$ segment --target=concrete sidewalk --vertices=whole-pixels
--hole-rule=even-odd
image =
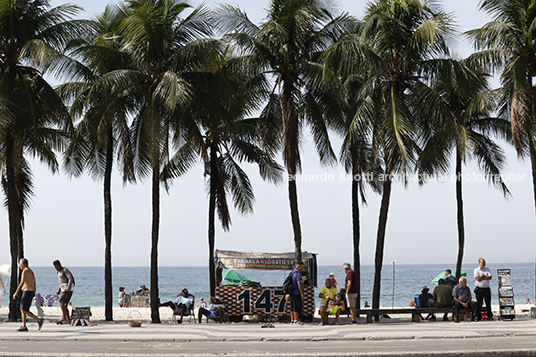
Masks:
[[[202,324],[184,322],[179,325],[166,322],[154,325],[145,320],[140,328],[129,327],[126,321],[118,321],[111,323],[104,321],[90,321],[98,325],[85,327],[45,323],[41,331],[37,331],[37,325],[33,320],[28,323],[29,332],[17,332],[20,323],[0,322],[0,340],[39,340],[43,341],[66,340],[76,341],[177,342],[204,341],[312,341],[335,340],[391,340],[477,338],[520,336],[536,336],[536,319],[532,319],[526,315],[518,315],[514,321],[488,321],[472,322],[466,321],[458,323],[441,321],[412,323],[409,316],[395,317],[391,319],[383,319],[378,323],[366,324],[364,318],[359,319],[359,325],[348,325],[349,319],[341,318],[342,326],[319,326],[317,322],[299,326],[286,323],[274,323],[272,327],[263,328],[264,323],[250,322],[219,324],[212,322],[207,324],[204,318]]]

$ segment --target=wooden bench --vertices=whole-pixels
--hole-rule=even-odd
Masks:
[[[356,314],[363,314],[367,315],[367,323],[373,323],[373,315],[382,315],[387,314],[391,315],[396,314],[412,314],[412,322],[419,322],[421,318],[421,314],[435,314],[454,313],[454,307],[438,308],[432,307],[434,308],[398,308],[390,309],[392,308],[369,309],[358,309]],[[459,314],[472,311],[467,309],[466,309],[461,309]]]

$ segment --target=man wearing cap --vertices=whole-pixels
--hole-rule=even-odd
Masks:
[[[160,306],[169,306],[176,314],[180,314],[180,319],[177,323],[182,323],[183,317],[185,313],[189,310],[191,305],[195,298],[194,294],[190,294],[187,288],[183,288],[180,295],[179,293],[175,302],[169,301],[164,303],[160,303],[159,307]]]
[[[479,262],[479,267],[475,268],[474,272],[475,284],[475,289],[476,303],[475,316],[477,321],[480,321],[482,316],[481,312],[483,303],[485,300],[488,320],[493,320],[493,315],[491,307],[491,291],[489,285],[492,278],[490,269],[486,266],[486,262],[484,258],[480,258],[478,262]]]
[[[465,277],[460,277],[459,284],[454,287],[452,294],[454,302],[454,322],[457,323],[459,322],[459,313],[461,309],[467,309],[471,310],[472,316],[470,321],[475,321],[474,314],[475,303],[472,301],[471,292],[467,285],[467,281]]]
[[[427,286],[423,286],[421,294],[419,296],[419,308],[426,308],[430,307],[430,305],[429,301],[433,299],[433,295],[429,293],[429,289]],[[435,321],[435,315],[431,314],[428,314],[426,318],[426,319],[431,321]]]
[[[331,272],[328,277],[331,281],[331,283],[332,287],[337,288],[337,282],[335,278],[337,276],[332,272]]]
[[[62,266],[60,260],[54,260],[53,263],[54,268],[57,270],[57,275],[59,283],[59,288],[55,294],[60,294],[59,299],[61,309],[62,313],[61,323],[70,321],[69,311],[67,307],[72,296],[75,285],[74,277],[70,271],[66,268]]]

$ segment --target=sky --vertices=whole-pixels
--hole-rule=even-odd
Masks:
[[[71,179],[64,173],[53,175],[37,161],[31,163],[34,176],[35,194],[30,211],[26,213],[25,254],[33,266],[51,266],[53,259],[60,259],[65,266],[104,266],[103,204],[102,181],[94,181],[87,176]],[[501,192],[482,181],[476,164],[469,162],[465,168],[464,199],[466,238],[464,264],[476,265],[479,257],[485,257],[490,267],[500,263],[535,261],[535,218],[529,160],[519,161],[513,148],[504,145],[508,161],[505,174],[509,176],[507,184],[513,196],[505,201]],[[396,259],[399,264],[417,264],[440,263],[454,268],[457,255],[457,239],[455,184],[448,175],[445,182],[430,183],[421,187],[414,181],[406,187],[399,182],[393,186],[385,243],[384,264]],[[313,180],[298,181],[299,208],[303,238],[302,250],[317,253],[320,265],[338,265],[353,260],[351,217],[351,185],[340,166],[332,168],[321,167],[310,138],[307,134],[302,150],[303,176]],[[176,179],[168,194],[162,189],[159,252],[159,266],[208,266],[208,245],[207,240],[208,202],[203,174],[203,164],[199,164],[183,177]],[[216,249],[267,252],[293,252],[294,246],[286,183],[276,186],[263,182],[254,166],[246,166],[256,194],[255,213],[244,218],[233,211],[231,232],[223,232],[218,221],[216,235]],[[112,260],[114,266],[150,266],[151,188],[149,181],[123,187],[119,174],[115,171],[112,186],[113,214]],[[374,259],[380,200],[379,196],[368,190],[368,205],[361,208],[361,261],[363,265],[374,264]],[[490,20],[477,10],[478,0],[443,0],[443,7],[455,15],[460,31],[479,27]],[[239,5],[256,24],[264,19],[268,0],[228,0],[228,4]],[[80,17],[88,18],[104,10],[107,0],[74,0],[86,10]],[[0,223],[4,246],[0,253],[0,264],[10,263],[7,212],[4,208],[4,218]],[[365,9],[365,1],[338,0],[338,9],[359,17]],[[454,48],[461,58],[471,53],[471,46],[460,41]],[[341,139],[333,137],[334,150],[338,152]],[[214,7],[218,1],[207,1],[207,6]],[[65,2],[55,0],[50,3],[55,6]],[[199,1],[191,1],[191,5],[198,5]]]

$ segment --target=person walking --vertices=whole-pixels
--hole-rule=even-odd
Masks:
[[[481,311],[482,311],[483,302],[485,301],[488,320],[494,320],[491,305],[491,290],[489,286],[492,277],[490,269],[486,266],[486,262],[484,258],[480,258],[478,262],[479,262],[479,267],[475,268],[474,273],[475,282],[475,286],[476,306],[475,312],[476,316],[476,321],[480,321],[482,317]]]
[[[19,267],[22,271],[19,285],[12,297],[15,301],[20,290],[22,294],[20,302],[20,307],[22,319],[22,326],[16,331],[27,332],[28,330],[26,325],[28,316],[37,321],[38,325],[38,330],[41,330],[44,320],[39,318],[29,311],[34,296],[36,291],[36,284],[34,272],[29,267],[29,262],[25,257],[19,260]]]
[[[347,306],[349,307],[352,318],[351,324],[357,324],[356,318],[357,314],[356,308],[357,306],[357,296],[359,289],[359,276],[355,271],[351,269],[350,263],[344,263],[343,266],[344,272],[346,273],[345,282],[346,294]]]
[[[59,323],[70,322],[70,317],[68,307],[69,302],[72,296],[75,285],[75,281],[74,277],[71,272],[67,268],[63,267],[59,260],[54,260],[53,263],[54,268],[57,270],[57,274],[59,282],[59,288],[56,294],[60,294],[59,300],[62,313],[62,317]]]

